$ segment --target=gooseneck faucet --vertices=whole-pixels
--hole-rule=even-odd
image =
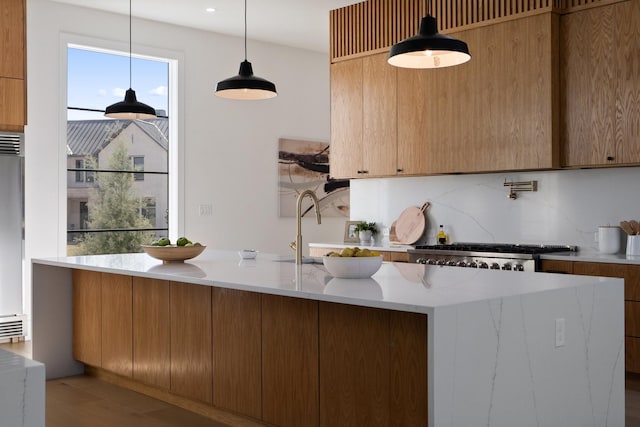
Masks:
[[[312,200],[315,211],[316,216],[317,224],[321,224],[321,220],[319,204],[318,200],[315,194],[312,190],[306,190],[299,194],[297,201],[296,210],[297,228],[297,232],[295,245],[296,255],[296,264],[301,266],[302,262],[302,236],[301,232],[302,202],[305,196],[309,196]]]

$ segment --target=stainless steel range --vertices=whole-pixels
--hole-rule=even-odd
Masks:
[[[457,242],[452,244],[438,245],[419,245],[408,251],[410,262],[425,264],[511,271],[539,271],[539,258],[541,254],[564,252],[577,252],[577,246],[547,245],[532,245],[489,243],[473,243]]]

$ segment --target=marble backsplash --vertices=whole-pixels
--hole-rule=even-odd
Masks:
[[[380,232],[376,243],[386,244],[389,227],[406,207],[420,206],[427,201],[431,204],[427,212],[427,230],[419,243],[434,244],[438,226],[443,224],[451,242],[455,241],[577,245],[582,251],[597,251],[595,233],[600,225],[618,225],[621,220],[640,219],[640,167],[500,173],[492,174],[458,175],[381,179],[360,179],[351,181],[351,219],[373,221],[379,224]],[[538,188],[537,192],[520,192],[515,201],[508,198],[509,189],[503,185],[505,180],[511,182],[536,180]],[[621,247],[623,253],[625,240],[623,235]]]

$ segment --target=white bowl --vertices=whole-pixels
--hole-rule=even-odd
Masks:
[[[243,260],[254,259],[257,257],[257,253],[259,253],[255,250],[246,249],[238,252],[239,255]]]
[[[323,263],[328,272],[334,277],[343,278],[369,278],[379,270],[383,260],[383,256],[382,255],[375,257],[339,257],[323,256]]]

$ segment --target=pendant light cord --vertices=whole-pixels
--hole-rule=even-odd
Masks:
[[[129,59],[130,65],[129,63],[130,79],[130,89],[132,86],[132,5],[132,0],[129,0],[129,7],[130,5],[129,12]]]
[[[247,59],[247,0],[245,0],[244,3],[244,40],[245,62]]]

